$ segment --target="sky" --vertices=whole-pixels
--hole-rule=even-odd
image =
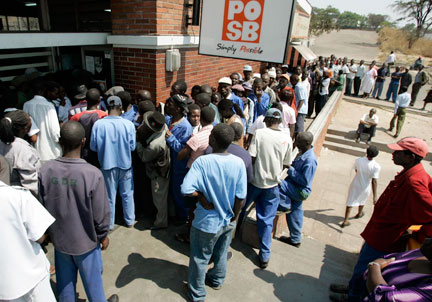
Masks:
[[[341,12],[346,11],[351,11],[357,13],[361,15],[367,15],[370,13],[389,15],[393,22],[400,17],[391,7],[395,0],[308,0],[310,4],[314,7],[325,8],[330,5],[340,10]]]

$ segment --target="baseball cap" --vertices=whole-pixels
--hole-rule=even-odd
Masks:
[[[398,142],[394,144],[390,144],[386,145],[392,150],[398,151],[407,150],[408,150],[417,155],[423,158],[427,157],[428,151],[428,146],[426,142],[422,139],[414,137],[407,137],[398,141]]]
[[[237,85],[232,86],[232,90],[243,91],[245,91],[244,87],[240,84],[235,84]]]
[[[261,78],[261,74],[259,73],[254,73],[253,76],[253,78]]]
[[[243,69],[243,71],[248,71],[252,72],[252,67],[249,65],[245,65]]]
[[[280,110],[276,108],[270,108],[270,109],[266,111],[265,116],[266,117],[281,119],[282,118],[282,114]]]
[[[280,77],[283,77],[289,81],[290,81],[290,79],[289,75],[285,74],[281,74]]]
[[[252,85],[248,82],[244,82],[242,85],[245,90],[253,91],[252,90]]]
[[[269,73],[268,74],[270,78],[276,78],[276,71],[271,70],[267,72]]]
[[[282,68],[288,68],[290,67],[286,64],[285,64],[280,67]]]
[[[221,84],[225,84],[232,85],[232,80],[228,77],[221,77],[223,78],[219,79],[218,83]]]
[[[117,96],[110,96],[107,100],[108,107],[118,106],[122,106],[122,102],[120,98]]]

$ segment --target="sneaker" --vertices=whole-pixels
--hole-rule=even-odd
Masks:
[[[348,295],[346,294],[333,293],[329,295],[329,299],[334,302],[348,302]]]
[[[370,145],[371,144],[371,140],[369,140],[365,143],[368,145]]]
[[[207,276],[206,274],[205,281],[205,285],[206,285],[210,287],[215,290],[220,290],[222,287],[222,285],[213,285]]]
[[[233,257],[233,253],[230,251],[228,251],[227,254],[227,261],[231,260]]]
[[[330,290],[335,293],[348,293],[348,286],[343,284],[338,284],[332,283],[330,286]]]
[[[297,248],[299,248],[301,246],[301,242],[297,242],[297,243],[292,241],[291,238],[292,237],[281,236],[278,240],[288,244]]]
[[[355,141],[357,143],[361,142],[360,141],[360,138],[356,138]]]
[[[127,225],[126,223],[126,226],[128,228],[133,228],[137,222],[138,221],[134,221],[131,225]]]
[[[258,256],[259,267],[262,269],[266,269],[268,266],[269,261],[262,261],[260,257]]]
[[[107,301],[108,302],[119,302],[119,298],[118,295],[114,294],[108,298]]]

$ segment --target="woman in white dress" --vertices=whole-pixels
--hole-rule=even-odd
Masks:
[[[375,64],[373,63],[369,65],[369,70],[364,74],[361,85],[360,90],[363,91],[363,98],[368,98],[370,93],[371,93],[374,86],[375,80],[377,76],[377,70],[374,68]]]
[[[353,207],[358,206],[358,214],[353,218],[360,218],[364,216],[363,210],[365,203],[369,196],[372,189],[373,197],[373,203],[375,204],[377,200],[377,181],[381,167],[374,159],[379,153],[377,146],[370,146],[367,150],[366,157],[357,158],[355,162],[354,167],[356,174],[350,186],[348,196],[344,222],[339,226],[344,227],[350,225],[350,222],[348,221],[352,206]]]

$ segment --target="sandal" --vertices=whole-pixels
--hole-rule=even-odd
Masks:
[[[187,233],[179,233],[175,234],[175,236],[176,240],[182,243],[190,244],[188,243],[190,243],[189,234]]]
[[[356,215],[354,218],[357,219],[361,218],[366,214],[362,211],[361,213]]]
[[[340,227],[343,228],[350,225],[352,224],[349,222],[344,223],[346,222],[344,222],[340,224]]]

